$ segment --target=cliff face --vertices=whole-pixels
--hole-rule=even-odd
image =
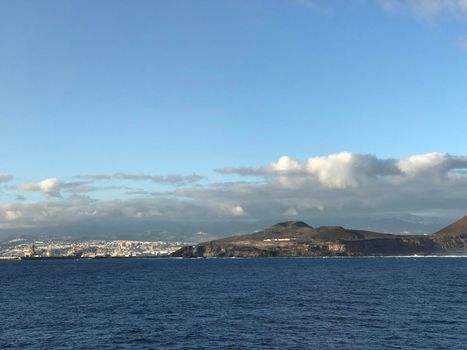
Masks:
[[[183,257],[288,257],[311,256],[375,256],[447,254],[455,249],[459,250],[460,242],[451,240],[444,241],[434,239],[434,236],[404,236],[357,230],[351,230],[340,227],[324,227],[314,228],[302,222],[287,222],[274,225],[266,230],[247,235],[229,237],[224,239],[211,241],[193,246],[186,246],[175,252],[172,256]]]

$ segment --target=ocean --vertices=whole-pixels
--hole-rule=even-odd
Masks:
[[[0,261],[0,349],[456,349],[467,348],[467,258],[352,258],[183,259],[136,259],[28,261]]]

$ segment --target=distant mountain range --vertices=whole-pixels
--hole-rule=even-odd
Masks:
[[[314,228],[301,221],[290,221],[276,224],[262,231],[239,236],[233,236],[204,243],[183,247],[172,255],[179,257],[232,257],[317,256],[380,256],[403,255],[440,255],[465,254],[467,250],[467,216],[465,216],[454,223],[431,235],[406,235],[382,233],[360,230],[347,229],[340,226],[325,226]]]

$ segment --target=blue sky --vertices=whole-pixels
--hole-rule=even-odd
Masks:
[[[156,176],[199,174],[203,180],[181,184],[167,181],[138,180],[138,191],[165,191],[239,181],[270,184],[270,178],[242,177],[234,172],[220,173],[213,170],[228,167],[265,168],[284,155],[304,162],[311,157],[324,157],[344,151],[374,155],[378,159],[405,159],[411,156],[436,152],[457,156],[466,155],[467,99],[467,6],[460,0],[380,0],[339,0],[131,1],[41,1],[5,0],[0,3],[0,172],[14,177],[2,185],[1,201],[10,208],[19,194],[23,202],[44,203],[69,200],[64,195],[54,196],[29,186],[51,178],[60,180],[60,186],[79,181],[78,176],[117,173]],[[122,200],[136,197],[117,189],[87,189],[83,193],[98,199]],[[131,179],[119,176],[105,180],[108,186],[133,186]],[[424,209],[443,209],[434,205]],[[461,172],[465,168],[448,168]]]

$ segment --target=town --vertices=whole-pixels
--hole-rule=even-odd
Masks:
[[[134,257],[153,257],[168,256],[173,252],[188,243],[180,242],[148,241],[122,240],[97,240],[77,241],[47,240],[37,240],[35,241],[19,238],[0,243],[0,259],[42,258],[54,257],[79,258]]]

